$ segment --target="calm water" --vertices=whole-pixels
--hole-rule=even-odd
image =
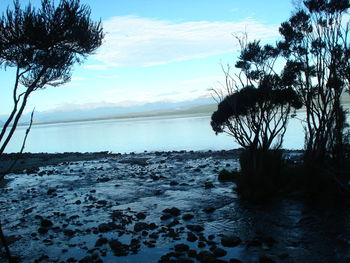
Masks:
[[[154,151],[187,150],[227,150],[239,147],[230,136],[223,134],[216,136],[212,130],[210,124],[210,116],[195,117],[178,117],[140,118],[116,120],[109,120],[85,122],[80,122],[60,124],[34,125],[31,130],[26,143],[25,152],[47,152],[51,153],[60,152],[83,152],[110,151],[116,153],[126,153],[133,152]],[[284,142],[284,148],[291,149],[302,149],[304,140],[302,126],[298,120],[292,119],[289,124],[289,128],[287,131]],[[17,152],[21,147],[22,141],[25,133],[26,127],[19,127],[7,149],[7,152]]]

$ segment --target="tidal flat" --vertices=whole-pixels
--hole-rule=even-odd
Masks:
[[[42,154],[26,154],[19,159],[14,173],[7,174],[0,190],[0,220],[12,254],[21,262],[127,262],[131,263],[154,262],[233,262],[237,263],[274,262],[350,262],[350,203],[323,203],[292,197],[283,197],[259,204],[254,204],[241,200],[236,192],[235,183],[218,181],[218,174],[221,169],[233,170],[239,168],[238,158],[239,150],[199,152],[187,151],[133,153],[129,154],[88,153]],[[4,168],[15,156],[6,154],[0,165]],[[0,262],[7,262],[2,252]],[[294,153],[290,151],[289,155],[292,159]]]

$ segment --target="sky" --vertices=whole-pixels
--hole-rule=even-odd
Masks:
[[[110,105],[129,106],[161,101],[177,102],[210,96],[210,90],[224,80],[221,65],[234,65],[238,55],[238,46],[234,36],[246,32],[251,40],[260,39],[264,42],[274,42],[278,37],[278,28],[280,23],[288,19],[293,9],[291,0],[269,0],[265,1],[255,0],[143,0],[81,0],[81,3],[90,6],[92,20],[101,20],[106,35],[102,46],[82,64],[74,66],[71,81],[59,87],[52,87],[32,93],[26,111],[30,111],[35,107],[36,111],[64,111],[78,109],[88,109]],[[0,84],[2,88],[2,95],[0,99],[0,114],[7,114],[11,108],[11,93],[14,82],[14,71],[10,68],[0,68]],[[0,0],[0,13],[13,4],[11,0]],[[39,4],[40,0],[19,0],[24,7],[29,1],[35,6]]]

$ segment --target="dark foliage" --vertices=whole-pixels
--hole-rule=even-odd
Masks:
[[[88,55],[93,53],[102,43],[103,35],[101,23],[91,21],[90,16],[90,9],[84,5],[80,5],[79,0],[61,0],[56,7],[51,0],[42,0],[41,7],[36,9],[30,5],[22,9],[18,1],[14,1],[14,10],[8,8],[6,12],[0,19],[0,64],[4,67],[12,67],[16,68],[15,84],[13,91],[13,110],[2,128],[0,135],[0,155],[3,153],[15,130],[25,107],[29,96],[32,92],[46,87],[47,85],[56,86],[60,85],[70,80],[72,67],[76,63],[81,63]]]
[[[226,132],[234,137],[235,140],[244,148],[253,151],[260,149],[267,151],[273,147],[277,149],[281,147],[289,115],[292,109],[299,109],[302,105],[301,100],[288,82],[272,71],[272,67],[278,54],[278,50],[269,45],[262,47],[259,42],[254,41],[243,46],[239,60],[235,66],[240,69],[245,76],[244,78],[238,77],[242,86],[236,86],[236,88],[232,93],[221,99],[218,105],[218,109],[212,114],[211,121],[211,126],[216,133]],[[229,75],[226,72],[226,79]]]
[[[346,114],[341,104],[341,96],[349,89],[350,79],[350,70],[349,21],[345,21],[344,16],[349,9],[350,5],[348,0],[309,0],[304,2],[305,8],[301,8],[287,21],[281,24],[280,31],[283,39],[277,46],[285,57],[287,61],[282,78],[298,92],[306,108],[305,161],[308,166],[318,165],[330,159],[338,160],[340,164],[344,161],[346,140]]]

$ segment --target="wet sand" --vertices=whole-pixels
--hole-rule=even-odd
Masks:
[[[238,169],[238,150],[211,152],[159,152],[132,154],[85,153],[43,154],[26,154],[18,160],[15,172],[5,176],[5,183],[0,189],[0,219],[14,256],[18,257],[23,262],[191,262],[350,262],[350,210],[348,204],[331,204],[327,206],[294,199],[283,198],[263,204],[250,204],[239,199],[233,182],[218,182],[217,175],[221,169]],[[6,166],[15,156],[7,155],[0,163],[1,168]],[[6,262],[1,252],[0,262]]]

